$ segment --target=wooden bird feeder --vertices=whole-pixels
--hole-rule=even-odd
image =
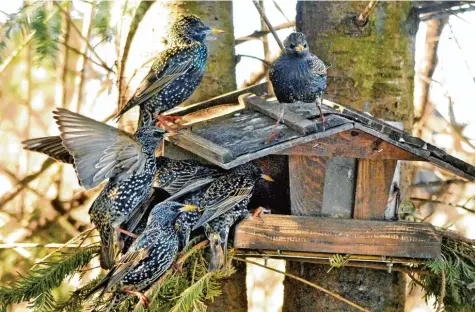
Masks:
[[[234,241],[238,254],[313,260],[325,258],[332,254],[349,254],[364,261],[411,262],[411,259],[425,259],[439,257],[441,250],[441,237],[431,224],[397,221],[396,201],[392,195],[398,191],[399,177],[399,161],[424,161],[473,181],[475,173],[473,166],[451,156],[442,150],[399,129],[398,124],[381,121],[366,114],[327,100],[323,101],[326,118],[326,128],[322,129],[315,105],[302,103],[286,104],[283,121],[279,126],[280,137],[268,144],[264,143],[277,119],[279,104],[275,98],[265,95],[266,84],[260,84],[246,89],[223,95],[201,103],[175,109],[167,114],[182,115],[187,126],[175,136],[170,137],[165,149],[166,155],[185,158],[195,155],[226,170],[253,160],[275,179],[275,183],[259,182],[251,205],[261,205],[272,209],[272,215],[266,215],[261,219],[245,220],[236,226]]]

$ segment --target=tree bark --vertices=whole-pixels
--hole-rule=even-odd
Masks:
[[[409,130],[412,124],[413,114],[414,42],[418,24],[414,16],[411,2],[379,2],[365,26],[359,28],[354,20],[367,6],[369,2],[339,1],[328,2],[322,1],[298,1],[296,22],[297,30],[306,34],[311,51],[331,66],[328,71],[328,87],[324,97],[370,113],[375,117],[386,120],[403,121],[405,129]],[[328,273],[329,266],[287,261],[287,272],[303,277],[343,296],[373,311],[403,311],[405,299],[405,281],[403,276],[397,272],[389,273],[381,271],[347,267],[343,268],[335,268]],[[285,290],[283,311],[355,311],[351,307],[324,294],[317,292],[302,284],[285,278]]]

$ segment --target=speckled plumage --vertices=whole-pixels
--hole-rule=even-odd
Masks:
[[[210,270],[218,269],[224,264],[229,231],[231,226],[240,220],[251,216],[247,207],[252,195],[255,184],[258,179],[264,176],[261,169],[249,163],[236,167],[226,174],[218,178],[208,187],[200,201],[200,209],[203,213],[199,220],[194,224],[194,230],[201,226],[205,227],[205,233],[211,242],[215,241],[216,233],[220,237],[220,249],[211,248],[212,256]],[[218,252],[223,254],[214,254]]]
[[[323,94],[326,88],[327,74],[326,65],[315,55],[309,52],[305,35],[299,32],[294,32],[288,36],[284,42],[286,50],[270,67],[269,76],[273,86],[274,92],[279,102],[284,103],[292,103],[299,101],[308,103],[318,101],[320,101]]]
[[[101,267],[110,268],[114,263],[114,238],[115,230],[119,228],[123,222],[128,221],[131,226],[135,226],[139,222],[144,211],[137,211],[141,206],[140,204],[150,196],[156,170],[155,149],[162,139],[164,131],[155,127],[145,127],[140,129],[133,135],[73,112],[62,109],[58,109],[55,116],[61,132],[60,136],[63,145],[73,157],[76,171],[81,184],[87,189],[95,187],[105,180],[110,179],[90,208],[89,213],[92,221],[99,230],[102,244],[101,255]]]
[[[92,290],[90,294],[102,289],[101,295],[112,290],[113,294],[108,305],[108,310],[112,310],[116,307],[125,299],[127,295],[124,291],[129,291],[142,292],[148,289],[172,264],[176,257],[178,250],[178,238],[174,226],[177,215],[184,209],[184,205],[174,202],[164,202],[158,204],[151,210],[145,230],[134,242],[131,246],[129,250],[119,261],[96,287]]]
[[[125,106],[121,109],[117,116],[119,118],[134,106],[140,105],[140,113],[138,127],[149,126],[154,123],[153,113],[159,114],[180,104],[186,100],[200,84],[203,76],[207,61],[208,54],[206,45],[204,42],[206,36],[211,30],[196,15],[184,15],[177,20],[172,27],[170,37],[171,46],[159,53],[148,74],[144,79],[135,93]]]

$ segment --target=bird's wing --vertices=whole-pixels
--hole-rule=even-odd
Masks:
[[[205,186],[208,185],[213,182],[216,178],[214,177],[203,177],[205,178],[196,179],[192,181],[185,186],[182,187],[182,188],[166,199],[166,201],[175,201],[179,198],[191,192],[193,192],[200,189]]]
[[[63,145],[60,136],[52,136],[48,137],[44,137],[26,140],[21,143],[24,144],[24,149],[41,153],[45,154],[55,160],[70,164],[74,163],[73,157]]]
[[[64,146],[73,157],[80,182],[87,189],[93,188],[100,184],[103,180],[113,177],[121,179],[126,177],[133,173],[141,170],[145,163],[145,156],[142,152],[141,144],[132,136],[125,132],[105,124],[76,113],[63,109],[59,108],[54,112],[61,134],[61,138]]]
[[[114,266],[106,277],[108,281],[106,286],[103,292],[106,292],[113,288],[124,276],[136,267],[141,261],[145,259],[149,256],[149,252],[152,246],[158,241],[159,237],[159,231],[152,230],[143,233],[136,239],[129,249],[126,254],[124,254],[115,266]]]
[[[135,106],[143,103],[162,90],[169,84],[176,79],[187,72],[193,64],[194,58],[188,56],[197,47],[193,46],[175,46],[167,49],[161,52],[158,56],[147,76],[143,80],[133,96],[117,115],[119,117]]]
[[[204,211],[200,219],[193,228],[195,229],[230,210],[242,201],[251,197],[253,191],[254,185],[253,181],[243,176],[238,176],[233,179],[226,179],[230,176],[224,176],[224,177],[217,179],[206,191],[204,198],[201,202],[200,207]]]
[[[308,60],[310,66],[313,73],[318,75],[318,78],[312,80],[313,85],[317,88],[321,90],[325,90],[326,89],[327,77],[327,67],[324,62],[314,55],[312,55],[312,56],[309,61]]]

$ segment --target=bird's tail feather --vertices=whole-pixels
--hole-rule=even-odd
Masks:
[[[100,264],[103,269],[110,269],[115,263],[115,259],[114,236],[114,232],[115,232],[113,228],[109,226],[107,230],[101,231],[101,241],[102,247],[101,245],[100,260]]]

